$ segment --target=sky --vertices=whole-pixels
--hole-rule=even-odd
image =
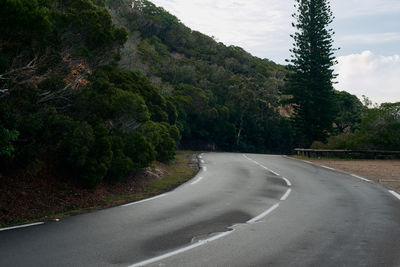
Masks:
[[[334,48],[341,48],[336,53],[338,63],[335,67],[335,71],[339,75],[334,86],[338,90],[344,90],[356,95],[361,99],[363,94],[375,103],[392,102],[400,102],[400,0],[334,0],[330,2],[335,19],[331,26],[335,33],[334,37]],[[262,58],[267,58],[279,64],[286,64],[284,60],[290,58],[289,50],[292,46],[293,41],[290,36],[294,31],[291,25],[293,21],[291,14],[295,11],[294,0],[150,0],[157,5],[161,6],[174,15],[183,23],[192,29],[214,37],[218,41],[228,45],[233,45],[241,47],[255,56]]]

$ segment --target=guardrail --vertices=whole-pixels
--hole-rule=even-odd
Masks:
[[[340,150],[318,149],[305,149],[297,148],[293,150],[300,156],[305,156],[311,158],[325,157],[350,158],[360,158],[389,159],[400,158],[400,151],[396,151],[374,150]]]

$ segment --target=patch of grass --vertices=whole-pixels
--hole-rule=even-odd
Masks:
[[[151,183],[145,186],[144,190],[150,195],[157,195],[164,192],[169,191],[186,182],[192,178],[196,173],[194,169],[189,166],[190,160],[190,156],[195,153],[191,151],[179,151],[176,156],[174,160],[168,165],[168,173],[163,179],[151,182]]]

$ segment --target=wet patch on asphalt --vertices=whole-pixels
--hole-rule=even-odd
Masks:
[[[155,237],[151,239],[144,244],[144,248],[150,256],[161,254],[159,253],[175,249],[191,243],[199,237],[208,236],[214,233],[227,232],[232,225],[244,223],[250,219],[251,219],[251,215],[245,212],[238,210],[234,211],[231,211],[212,218],[197,222],[194,224],[189,225],[183,228],[178,229],[167,234]]]

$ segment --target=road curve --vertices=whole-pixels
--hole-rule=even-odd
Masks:
[[[70,217],[60,221],[24,228],[0,231],[0,266],[219,266],[400,266],[400,200],[380,186],[360,180],[350,175],[280,156],[248,154],[210,153],[202,156],[202,169],[195,178],[173,191],[147,200],[88,214]]]

